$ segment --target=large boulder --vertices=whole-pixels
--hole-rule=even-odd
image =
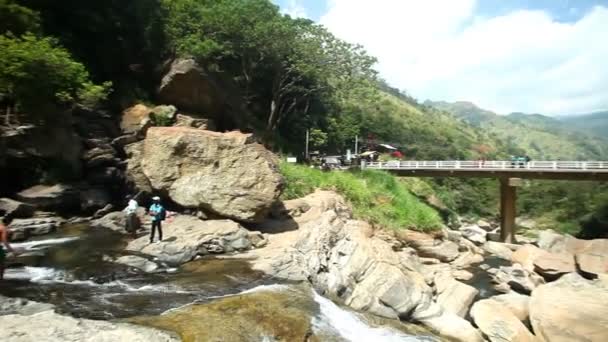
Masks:
[[[506,244],[498,242],[491,241],[487,241],[483,246],[484,250],[488,253],[498,257],[505,260],[511,260],[513,253],[512,249]]]
[[[575,261],[572,255],[567,253],[547,253],[537,258],[534,262],[535,271],[547,280],[551,281],[556,279],[567,273],[576,272],[576,268]]]
[[[476,225],[470,225],[468,226],[464,226],[459,229],[463,236],[469,240],[477,244],[481,245],[485,243],[487,239],[486,237],[488,232],[485,230],[481,228]]]
[[[180,340],[173,334],[159,330],[123,323],[117,323],[74,318],[58,314],[52,311],[47,311],[28,316],[20,315],[12,315],[0,316],[3,337],[6,341],[19,342],[44,341],[49,342],[77,342],[84,341],[95,342],[118,341],[145,342],[176,342]]]
[[[278,170],[276,157],[261,145],[254,143],[251,135],[237,132],[221,133],[182,127],[158,127],[149,129],[141,154],[141,164],[137,165],[137,152],[130,151],[134,158],[129,160],[129,173],[143,191],[147,188],[147,180],[152,189],[165,194],[182,207],[202,209],[224,217],[246,222],[255,222],[263,219],[279,196],[283,186],[283,180]]]
[[[476,324],[490,342],[532,342],[537,341],[535,337],[517,317],[507,308],[500,302],[493,299],[487,299],[476,302],[471,309],[471,314]]]
[[[536,259],[547,254],[547,252],[535,246],[531,245],[524,245],[512,254],[511,259],[512,262],[520,265],[529,272],[534,272],[534,263]]]
[[[550,252],[562,255],[568,255],[573,256],[581,273],[587,276],[596,276],[608,273],[608,239],[583,240],[575,238],[569,235],[561,235],[549,230],[540,233],[538,243],[541,248]],[[572,266],[568,261],[568,267]]]
[[[538,286],[544,283],[543,278],[536,274],[525,269],[520,264],[515,264],[509,267],[502,266],[491,276],[494,283],[498,285],[496,288],[504,291],[502,292],[509,292],[511,289],[520,293],[529,294]]]
[[[159,261],[173,265],[178,265],[193,260],[197,255],[220,254],[247,250],[252,247],[249,232],[237,223],[229,220],[219,220],[203,221],[191,216],[180,215],[165,223],[163,227],[163,242],[150,244],[148,236],[144,236],[129,243],[127,247],[128,251],[141,253],[156,257]]]
[[[408,231],[398,232],[398,237],[408,245],[415,249],[421,257],[424,257],[437,259],[443,262],[451,262],[459,256],[459,245],[449,240],[444,240],[438,239],[428,234],[406,230]]]
[[[533,291],[530,302],[530,318],[532,326],[539,340],[555,342],[578,341],[608,341],[608,285],[605,280],[588,281],[574,272],[563,276],[557,281],[538,287]]]
[[[140,136],[144,136],[146,131],[152,124],[150,116],[152,112],[152,109],[142,104],[138,104],[123,110],[122,117],[120,125],[123,134],[134,134]]]

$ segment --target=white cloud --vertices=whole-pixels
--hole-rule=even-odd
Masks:
[[[289,15],[292,17],[297,18],[307,18],[309,17],[305,8],[300,2],[299,0],[288,0],[288,1],[285,7],[283,8],[282,13]]]
[[[587,112],[608,108],[608,51],[606,36],[608,32],[608,8],[596,7],[575,23],[560,23],[546,13],[541,11],[519,10],[499,17],[482,17],[475,14],[476,2],[472,0],[331,0],[328,11],[320,21],[338,36],[346,40],[363,44],[371,54],[379,58],[378,71],[393,85],[406,90],[417,98],[449,101],[464,100],[472,101],[483,107],[502,113],[515,111],[536,112],[547,114],[567,114]]]

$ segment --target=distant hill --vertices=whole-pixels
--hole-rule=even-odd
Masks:
[[[596,160],[608,158],[608,141],[595,132],[585,132],[585,128],[578,126],[586,123],[587,119],[566,118],[578,123],[574,126],[573,121],[562,120],[538,114],[513,113],[505,116],[480,108],[469,102],[436,102],[426,101],[425,105],[435,107],[450,112],[456,117],[473,126],[477,127],[503,141],[510,149],[528,154],[534,159],[551,159]],[[608,116],[599,115],[593,119],[606,124],[604,131],[608,126]]]
[[[561,117],[560,120],[565,123],[572,127],[575,127],[583,131],[588,133],[593,134],[599,137],[608,137],[608,111],[604,111],[602,112],[597,112],[589,114],[577,115]]]

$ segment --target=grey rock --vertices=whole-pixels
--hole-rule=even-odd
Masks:
[[[16,218],[27,218],[33,216],[35,210],[34,206],[11,199],[7,198],[0,198],[0,211],[3,215],[7,215]]]

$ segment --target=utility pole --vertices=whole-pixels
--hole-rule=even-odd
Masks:
[[[305,151],[305,157],[307,163],[309,159],[309,130],[306,130],[306,134]]]
[[[358,155],[358,135],[356,135],[355,140],[355,147],[354,151],[355,155]]]

